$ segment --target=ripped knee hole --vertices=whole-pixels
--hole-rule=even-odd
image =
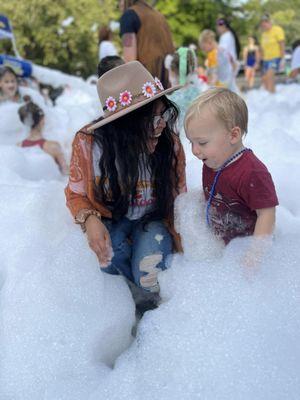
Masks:
[[[161,262],[163,257],[162,254],[155,254],[144,257],[141,261],[139,267],[140,267],[140,271],[145,272],[146,272],[146,275],[141,276],[140,281],[140,283],[143,287],[148,288],[152,287],[157,285],[157,275],[159,271],[159,270],[156,266]]]

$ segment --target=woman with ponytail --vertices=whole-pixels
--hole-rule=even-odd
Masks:
[[[217,32],[219,36],[219,46],[224,49],[229,53],[235,76],[238,74],[240,66],[239,61],[239,57],[241,49],[239,39],[235,31],[231,26],[229,22],[224,18],[219,18],[217,21]]]

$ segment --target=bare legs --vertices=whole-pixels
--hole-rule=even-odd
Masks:
[[[263,84],[263,85],[267,91],[268,91],[271,93],[275,93],[275,71],[271,68],[264,73],[264,74],[262,78]]]

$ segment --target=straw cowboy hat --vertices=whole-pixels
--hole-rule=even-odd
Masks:
[[[90,131],[107,124],[165,95],[170,93],[182,87],[182,85],[178,85],[168,89],[164,89],[159,79],[153,77],[149,71],[138,61],[132,61],[114,68],[105,73],[98,79],[97,86],[98,95],[101,103],[104,114],[102,119],[89,127],[88,130]]]

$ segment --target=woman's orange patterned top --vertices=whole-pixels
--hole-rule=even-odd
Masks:
[[[74,139],[72,147],[73,148],[70,166],[70,173],[68,185],[65,189],[66,201],[67,206],[74,218],[79,215],[82,210],[97,210],[103,217],[110,218],[112,217],[111,211],[96,199],[94,190],[95,186],[95,178],[93,166],[93,142],[94,138],[92,134],[88,133],[87,129],[88,125],[78,131]],[[182,145],[178,137],[174,134],[174,149],[178,159],[177,166],[177,173],[179,178],[177,190],[174,190],[174,198],[180,193],[186,192],[185,157]],[[167,225],[175,240],[177,249],[181,248],[180,244],[178,241],[179,238],[174,229],[173,215],[166,222]]]

